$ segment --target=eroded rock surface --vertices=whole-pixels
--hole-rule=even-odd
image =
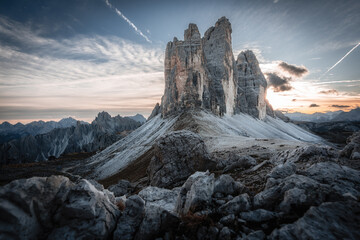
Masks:
[[[231,24],[227,18],[223,17],[216,22],[215,26],[211,27],[207,30],[202,39],[196,24],[189,24],[188,29],[184,33],[184,40],[180,41],[176,38],[167,44],[165,55],[165,90],[162,100],[161,107],[162,115],[166,117],[171,114],[178,113],[186,109],[200,108],[207,109],[217,115],[221,116],[225,114],[246,113],[258,118],[263,119],[267,112],[267,105],[270,106],[266,101],[266,91],[267,83],[260,69],[259,64],[253,52],[248,50],[239,54],[237,61],[235,61],[232,50],[231,34],[232,32]]]
[[[348,158],[351,160],[360,160],[360,132],[357,132],[355,133],[347,139],[347,144],[341,152],[340,155]]]
[[[10,239],[14,238],[27,239],[80,239],[78,238],[106,239],[111,236],[112,232],[115,227],[120,212],[115,205],[115,199],[112,193],[106,190],[100,191],[87,180],[81,180],[75,183],[62,176],[52,176],[47,178],[37,177],[26,179],[16,180],[5,186],[0,188],[0,216],[0,239]]]
[[[204,142],[200,136],[190,131],[183,130],[169,133],[159,139],[154,146],[154,156],[151,160],[148,170],[149,177],[151,185],[161,187],[179,186],[193,173],[197,171],[202,171],[214,168],[215,164],[210,158],[209,154]]]
[[[331,240],[342,239],[360,239],[360,234],[358,224],[360,221],[360,202],[348,201],[346,202],[330,202],[324,203],[317,207],[312,207],[306,212],[304,216],[294,223],[286,225],[274,231],[268,239],[327,239]]]

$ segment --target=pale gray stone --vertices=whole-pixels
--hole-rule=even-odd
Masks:
[[[175,212],[176,204],[177,199],[180,191],[180,188],[175,188],[171,190],[160,188],[150,186],[140,191],[138,195],[145,201],[147,206],[157,206],[166,210],[170,212]]]
[[[207,209],[212,201],[212,196],[214,189],[214,183],[215,181],[214,174],[210,174],[209,172],[197,172],[188,178],[188,179],[183,185],[181,189],[177,200],[176,207],[178,213],[184,215]]]
[[[196,24],[190,24],[184,35],[184,41],[180,41],[176,38],[167,44],[165,55],[165,90],[161,104],[161,110],[164,117],[175,113],[179,113],[186,109],[191,109],[200,108],[207,109],[219,116],[226,114],[230,115],[242,112],[249,114],[256,118],[265,119],[267,108],[271,108],[270,104],[265,100],[267,83],[262,73],[257,60],[253,52],[249,51],[241,52],[236,62],[233,55],[231,36],[232,30],[230,22],[226,17],[222,17],[216,22],[215,26],[209,28],[205,33],[202,39]]]
[[[43,177],[37,177],[19,180],[14,181],[0,189],[0,215],[7,218],[0,218],[0,239],[16,238],[25,239],[41,239],[45,238],[54,239],[108,239],[116,225],[117,219],[120,212],[114,204],[115,202],[114,196],[106,190],[101,191],[88,181],[83,179],[75,183],[71,182],[68,178],[61,176],[52,176],[47,178]]]

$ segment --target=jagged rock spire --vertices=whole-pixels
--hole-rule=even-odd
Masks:
[[[246,51],[239,54],[237,61],[235,61],[232,51],[231,35],[232,31],[231,25],[229,21],[226,17],[222,17],[216,22],[215,26],[209,28],[202,39],[196,24],[191,23],[184,33],[184,41],[180,41],[176,38],[167,44],[165,55],[165,89],[161,105],[161,111],[163,116],[181,112],[185,109],[200,108],[207,109],[220,116],[227,114],[231,115],[235,113],[244,112],[261,119],[265,117],[266,113],[266,81],[261,71],[257,60],[252,51]]]

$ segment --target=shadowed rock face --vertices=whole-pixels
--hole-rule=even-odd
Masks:
[[[79,122],[74,126],[67,128],[57,128],[47,133],[34,136],[25,136],[19,139],[13,140],[0,146],[0,164],[9,164],[46,161],[51,156],[58,158],[62,154],[84,152],[93,152],[111,145],[112,144],[122,138],[120,132],[133,130],[139,127],[142,124],[128,117],[114,116],[116,117],[111,117],[107,112],[101,112],[91,124],[82,124]]]
[[[261,119],[265,117],[266,113],[266,91],[267,83],[263,74],[260,69],[259,64],[256,57],[252,51],[248,50],[239,54],[236,62],[237,84],[237,106],[239,106],[236,110],[240,112],[248,113],[250,115],[255,116]]]
[[[168,187],[181,185],[182,181],[184,180],[196,171],[201,170],[214,169],[216,164],[210,157],[204,142],[200,136],[190,131],[183,130],[181,131],[174,131],[162,137],[153,145],[154,149],[154,157],[152,158],[148,168],[148,172],[151,185],[159,187]]]
[[[252,51],[241,52],[238,57],[237,61],[235,61],[232,50],[231,35],[232,31],[230,22],[227,18],[223,17],[217,21],[215,25],[207,30],[202,39],[196,24],[189,24],[188,29],[184,33],[184,41],[180,41],[176,38],[167,44],[165,55],[165,90],[162,100],[161,108],[162,116],[165,117],[171,114],[180,112],[185,109],[202,108],[207,109],[217,115],[221,116],[225,114],[231,115],[239,112],[247,113],[257,118],[263,119],[266,114],[266,81],[260,69],[258,61]]]

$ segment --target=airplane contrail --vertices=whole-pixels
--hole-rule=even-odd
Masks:
[[[342,61],[353,51],[360,45],[360,42],[355,46],[348,52],[337,62],[324,73],[320,78],[320,79],[324,76],[335,67]]]
[[[120,11],[109,2],[109,0],[105,0],[106,5],[112,9],[114,9],[116,13],[126,21],[138,34],[144,38],[147,42],[152,43],[152,42],[147,36],[143,34],[141,30],[136,27],[134,23],[133,23]]]

